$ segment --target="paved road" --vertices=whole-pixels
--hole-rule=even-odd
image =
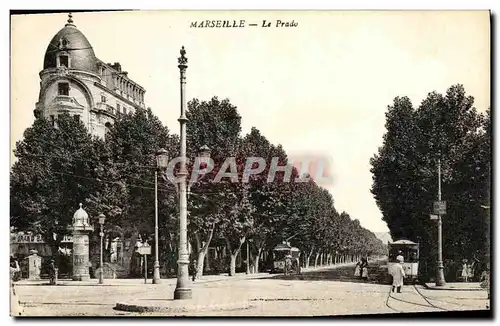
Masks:
[[[485,310],[489,302],[485,291],[446,291],[429,290],[422,287],[405,286],[401,294],[389,294],[389,286],[375,283],[363,283],[352,279],[352,266],[310,271],[299,277],[288,277],[259,274],[249,279],[243,276],[233,278],[225,277],[208,277],[204,280],[193,284],[193,295],[208,301],[215,300],[220,296],[251,300],[252,307],[246,310],[202,312],[189,312],[182,315],[225,316],[303,316],[369,314],[405,312],[460,310]],[[54,286],[47,286],[24,284],[16,285],[20,300],[25,306],[25,315],[52,316],[129,316],[134,314],[113,309],[116,303],[125,299],[147,298],[153,300],[163,299],[172,295],[175,285],[175,279],[165,280],[161,285],[143,284],[142,280],[135,280],[106,280],[109,284],[100,286],[93,284],[74,286],[70,285]]]

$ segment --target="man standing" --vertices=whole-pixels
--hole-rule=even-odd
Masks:
[[[401,293],[401,289],[403,285],[405,274],[402,264],[403,264],[403,260],[402,256],[398,256],[397,259],[398,262],[392,266],[389,272],[392,276],[393,280],[392,285],[392,292],[394,292],[396,288],[397,289],[397,293]]]
[[[56,268],[55,261],[54,259],[51,259],[49,266],[49,280],[50,278],[49,284],[52,285],[57,285],[57,275],[58,269]]]
[[[190,266],[189,264],[189,272],[192,278],[192,280],[194,283],[196,279],[197,265],[197,261],[198,260],[194,259],[191,262]]]

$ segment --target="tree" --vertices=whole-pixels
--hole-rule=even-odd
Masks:
[[[42,235],[46,243],[50,245],[55,255],[59,245],[64,236],[71,233],[69,229],[72,223],[72,218],[80,203],[85,203],[87,199],[98,192],[100,184],[97,180],[103,157],[99,151],[102,147],[102,142],[90,136],[82,122],[66,114],[59,115],[56,126],[44,118],[37,119],[32,126],[25,131],[23,140],[16,143],[15,156],[19,159],[12,167],[10,178],[11,188],[11,226],[19,230],[30,231]]]
[[[112,198],[107,200],[119,200],[121,214],[112,216],[107,224],[118,227],[122,232],[121,237],[129,238],[134,245],[139,237],[154,245],[154,202],[155,198],[154,187],[154,175],[156,167],[156,153],[161,147],[166,150],[170,158],[178,157],[178,138],[169,134],[168,128],[163,126],[159,119],[149,109],[137,109],[134,113],[121,116],[109,130],[106,136],[106,151],[112,166],[111,171],[115,171],[114,178],[118,183],[126,186],[126,191],[121,193],[120,199]],[[166,260],[173,248],[167,243],[173,243],[176,226],[176,189],[163,172],[158,175],[158,205],[159,233],[160,239],[164,239],[161,253],[165,254],[162,260]],[[167,262],[175,268],[175,259],[171,257]],[[133,251],[135,246],[130,246],[130,255]]]
[[[216,96],[209,101],[201,101],[194,99],[188,103],[187,117],[189,122],[187,128],[187,155],[192,163],[196,162],[196,158],[201,147],[207,145],[211,150],[211,157],[214,162],[214,170],[198,180],[192,180],[192,194],[189,199],[190,208],[188,229],[191,242],[197,256],[197,279],[203,275],[204,264],[205,258],[216,228],[226,216],[224,208],[228,206],[229,189],[230,185],[228,180],[218,183],[212,182],[228,157],[235,157],[237,152],[241,129],[241,119],[236,106],[232,105],[227,99],[221,101]],[[194,169],[191,164],[190,169]]]
[[[286,200],[287,196],[291,195],[290,191],[289,183],[284,181],[284,172],[276,172],[273,181],[268,180],[273,160],[277,160],[276,165],[281,166],[288,165],[286,153],[280,145],[275,146],[268,141],[260,132],[257,128],[252,127],[251,131],[243,139],[243,156],[249,159],[245,166],[246,168],[258,169],[263,164],[263,168],[260,173],[248,175],[248,190],[250,194],[249,199],[254,209],[253,218],[253,226],[249,231],[245,239],[252,242],[252,250],[249,252],[251,256],[247,258],[247,263],[252,265],[252,269],[258,273],[259,267],[259,261],[261,254],[266,246],[278,244],[283,238],[282,232],[284,223],[288,217],[286,209]],[[255,157],[255,161],[250,160]]]
[[[374,180],[372,191],[387,223],[393,238],[408,238],[416,240],[422,244],[421,255],[424,261],[433,261],[428,270],[431,273],[435,268],[436,246],[436,224],[429,219],[433,201],[437,200],[438,187],[437,168],[440,159],[442,175],[442,200],[447,201],[447,214],[443,216],[443,257],[456,260],[466,257],[471,257],[484,246],[484,233],[476,225],[483,225],[485,212],[479,203],[484,203],[485,186],[488,173],[485,165],[481,166],[482,156],[480,148],[484,142],[483,118],[473,106],[473,98],[466,95],[463,86],[457,85],[449,88],[445,95],[432,92],[415,111],[407,98],[396,98],[393,105],[387,113],[386,132],[383,145],[371,161]]]

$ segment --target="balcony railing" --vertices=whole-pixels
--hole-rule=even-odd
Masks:
[[[108,104],[103,102],[100,102],[96,104],[96,106],[98,110],[103,111],[109,114],[114,116],[117,114],[116,109],[112,106]]]

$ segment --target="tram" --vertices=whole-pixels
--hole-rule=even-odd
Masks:
[[[404,271],[406,276],[405,282],[417,283],[419,272],[419,244],[411,241],[402,239],[388,244],[389,251],[389,255],[388,268],[390,270],[394,264],[398,263],[397,258],[398,255],[402,255],[404,259],[403,266]]]
[[[299,263],[300,251],[298,248],[290,246],[289,243],[285,243],[279,244],[273,249],[273,264],[272,273],[277,273],[284,272],[285,274],[292,273],[300,274],[300,265]]]

